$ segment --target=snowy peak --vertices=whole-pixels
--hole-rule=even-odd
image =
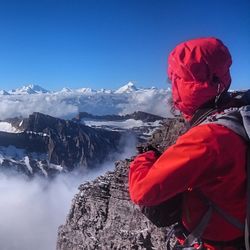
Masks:
[[[65,87],[60,91],[58,92],[60,93],[72,93],[73,91],[69,88]]]
[[[9,95],[9,93],[8,92],[4,90],[0,90],[0,95]]]
[[[38,85],[37,85],[29,84],[31,85],[24,86],[20,88],[15,89],[10,91],[11,94],[33,94],[48,93],[49,91],[43,88]]]
[[[108,90],[104,88],[101,89],[96,92],[98,93],[102,93],[111,94],[112,92],[112,90]]]
[[[87,94],[96,93],[96,90],[94,90],[90,88],[81,88],[76,90],[77,92]]]
[[[96,115],[111,114],[118,114],[122,115],[135,112],[139,110],[144,112],[151,113],[165,117],[171,116],[169,112],[170,106],[166,107],[164,104],[169,99],[170,94],[166,89],[148,88],[138,88],[131,82],[116,90],[111,90],[105,89],[95,90],[91,88],[81,88],[77,89],[65,88],[59,91],[53,91],[47,92],[42,88],[36,85],[31,85],[9,92],[10,95],[0,95],[1,99],[0,118],[3,119],[22,116],[23,117],[27,117],[34,112],[39,112],[57,117],[66,118],[72,118],[79,112],[88,112]]]
[[[120,93],[118,94],[123,93],[130,93],[135,91],[138,90],[135,85],[131,82],[129,82],[129,83],[123,86],[117,90],[116,89],[115,93]]]

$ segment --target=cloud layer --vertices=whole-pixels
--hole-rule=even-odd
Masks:
[[[77,172],[59,176],[52,181],[49,181],[45,179],[37,178],[29,180],[23,176],[11,176],[1,173],[0,178],[0,250],[56,250],[57,231],[59,226],[65,222],[66,216],[69,211],[73,197],[76,192],[79,184],[92,180],[105,172],[114,168],[113,162],[107,162],[99,166],[98,170],[82,173]],[[118,154],[114,155],[115,160],[127,158],[135,153],[135,146],[136,142],[134,138],[130,137],[123,140],[124,149],[122,154]]]
[[[97,115],[112,114],[123,114],[132,113],[135,111],[143,111],[166,117],[170,115],[169,109],[169,105],[167,105],[167,100],[170,95],[170,92],[166,90],[150,89],[141,89],[128,93],[100,92],[84,92],[84,93],[77,91],[64,92],[64,91],[52,93],[29,94],[11,95],[1,95],[0,102],[0,121],[8,118],[21,116],[26,117],[34,112],[39,112],[53,116],[63,118],[71,118],[81,111]]]

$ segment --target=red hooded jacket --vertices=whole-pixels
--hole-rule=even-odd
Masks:
[[[136,157],[130,166],[129,183],[129,187],[131,199],[137,204],[149,206],[156,205],[182,192],[188,191],[183,206],[183,224],[191,232],[199,222],[202,216],[208,209],[196,192],[191,191],[197,188],[206,196],[221,208],[229,214],[237,218],[243,223],[246,215],[246,176],[245,167],[246,145],[243,139],[230,130],[222,126],[214,124],[207,124],[194,127],[178,139],[175,145],[168,148],[158,160],[153,151],[147,152]],[[211,220],[203,235],[204,239],[215,241],[228,241],[243,236],[242,232],[230,224],[217,213],[213,213]]]
[[[203,124],[192,128],[178,139],[176,143],[170,147],[157,159],[153,151],[147,152],[137,156],[130,166],[129,181],[129,188],[131,199],[137,204],[149,206],[157,205],[179,193],[187,192],[183,206],[182,221],[187,230],[192,231],[199,222],[207,207],[194,189],[198,189],[213,202],[226,212],[239,220],[243,223],[246,216],[246,153],[247,147],[244,140],[229,129],[217,124]],[[176,106],[188,120],[192,117],[197,109],[228,88],[231,81],[229,70],[231,63],[231,57],[226,47],[218,39],[212,38],[194,40],[178,45],[169,58],[169,77],[172,81],[173,97]],[[203,234],[203,238],[212,241],[230,241],[243,236],[243,232],[231,225],[219,214],[213,212],[211,219]]]

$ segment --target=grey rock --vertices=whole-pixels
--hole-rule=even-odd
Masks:
[[[128,173],[129,165],[132,159],[117,162],[113,172],[109,172],[93,181],[82,184],[79,188],[79,193],[75,195],[72,205],[65,224],[59,227],[57,246],[57,250],[104,249],[157,249],[161,250],[166,249],[166,235],[169,228],[158,228],[155,226],[142,215],[138,207],[131,202],[128,191]],[[184,122],[178,119],[168,119],[160,129],[151,138],[150,143],[157,145],[163,150],[173,143],[179,134],[185,131]]]
[[[165,118],[152,114],[140,111],[138,111],[131,114],[121,115],[103,115],[101,116],[97,115],[93,115],[86,112],[81,112],[74,118],[72,120],[78,123],[85,124],[93,123],[90,127],[97,128],[101,128],[107,130],[116,131],[124,133],[131,133],[137,138],[140,143],[147,141],[152,133],[161,123]],[[135,123],[134,127],[132,124],[126,128],[126,125],[124,128],[123,122],[127,122],[127,124],[132,123],[129,120],[141,121],[144,124],[138,127]]]
[[[102,121],[123,121],[129,119],[140,120],[144,122],[154,122],[159,120],[163,120],[164,118],[160,116],[155,115],[140,111],[138,111],[131,114],[121,115],[101,115],[103,116],[93,115],[86,112],[81,112],[72,120],[79,121],[86,119],[92,119]]]

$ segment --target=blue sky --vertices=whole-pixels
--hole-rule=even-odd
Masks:
[[[140,87],[149,87],[154,86],[166,89],[166,66],[167,56],[176,44],[191,38],[209,36],[215,36],[221,39],[229,48],[233,57],[232,76],[234,89],[249,87],[250,51],[250,0],[177,0],[166,1],[156,0],[36,0],[29,1],[25,0],[0,0],[0,89],[7,90],[31,83],[40,85],[51,90],[57,90],[63,87],[77,88],[81,87],[104,88],[116,89],[129,81],[133,81]]]

